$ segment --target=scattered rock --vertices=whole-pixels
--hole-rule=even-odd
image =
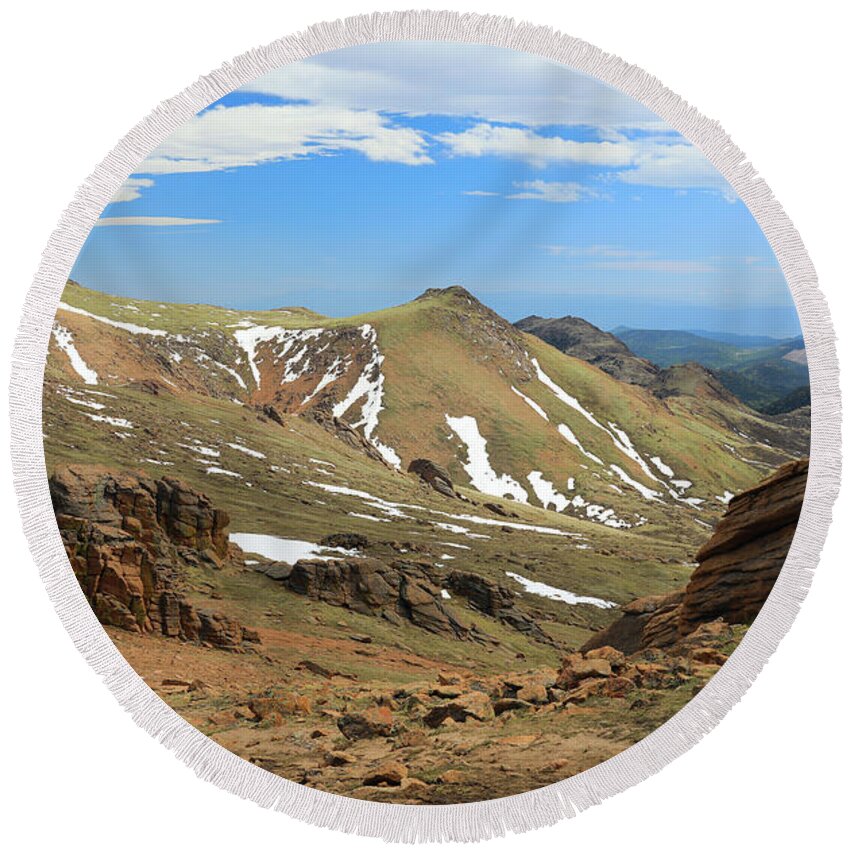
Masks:
[[[393,731],[394,719],[392,713],[388,707],[384,706],[369,707],[363,711],[347,713],[339,719],[337,725],[344,736],[350,740],[358,740],[379,737],[390,737]]]
[[[449,721],[457,723],[462,723],[470,719],[481,721],[491,720],[496,716],[490,698],[486,694],[476,691],[471,691],[453,700],[431,708],[423,717],[423,722],[431,728],[436,728]]]
[[[369,547],[369,541],[366,536],[358,533],[348,532],[329,534],[320,541],[322,546],[334,548],[340,548],[348,550],[360,550]]]
[[[334,751],[325,752],[324,762],[329,766],[345,766],[354,764],[357,762],[357,758],[353,754],[343,751],[336,750]]]
[[[408,770],[406,766],[401,763],[396,761],[384,763],[371,771],[364,776],[362,782],[363,786],[400,786],[404,780],[408,775]]]
[[[532,703],[521,699],[508,697],[495,700],[493,706],[495,715],[499,716],[507,712],[514,711],[522,711],[535,708]]]

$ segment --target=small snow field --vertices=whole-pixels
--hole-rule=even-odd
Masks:
[[[462,466],[467,473],[474,488],[487,495],[505,498],[509,496],[524,504],[528,502],[528,494],[517,481],[507,474],[498,475],[491,466],[487,448],[487,441],[480,433],[476,419],[471,416],[452,417],[446,414],[445,419],[448,425],[467,447],[467,461]]]
[[[297,561],[305,559],[329,561],[341,557],[356,557],[360,554],[355,550],[351,550],[335,547],[324,547],[317,544],[302,540],[278,537],[273,535],[253,533],[232,533],[228,536],[230,541],[236,544],[245,552],[259,555],[272,561],[279,561],[294,565]]]
[[[206,467],[206,473],[226,476],[241,479],[243,476],[239,473],[225,469],[221,467],[211,465]]]
[[[199,444],[176,443],[176,445],[206,457],[220,457],[220,452],[216,449]]]
[[[569,591],[557,588],[544,583],[532,580],[513,572],[506,572],[505,574],[520,584],[527,593],[562,602],[571,605],[585,604],[604,609],[617,607],[616,603],[595,597],[577,595]]]
[[[65,311],[80,315],[102,323],[128,332],[135,335],[147,335],[164,337],[169,335],[164,330],[154,329],[130,323],[113,320],[105,317],[96,315],[81,308],[75,307],[63,301],[58,305],[58,310]]]
[[[133,423],[126,419],[118,417],[114,417],[96,414],[87,413],[84,411],[80,411],[86,416],[96,422],[104,423],[114,427],[133,429],[134,427]]]
[[[266,455],[259,451],[250,448],[239,443],[226,443],[225,445],[234,450],[258,459],[265,459]]]
[[[673,478],[675,474],[672,468],[662,461],[660,457],[655,456],[650,458],[650,460],[662,474],[671,479]]]
[[[533,410],[542,418],[547,421],[549,421],[548,414],[544,411],[542,407],[515,387],[513,385],[511,388],[514,393],[525,401],[528,406]]]
[[[74,370],[87,385],[98,385],[98,376],[96,371],[90,368],[76,349],[71,332],[58,323],[54,323],[52,334],[57,346],[68,356],[71,365]]]
[[[373,435],[378,425],[378,416],[383,409],[384,375],[381,369],[384,360],[377,343],[377,332],[370,324],[365,324],[360,327],[362,338],[371,345],[371,358],[364,367],[357,381],[343,400],[335,405],[332,411],[334,417],[342,418],[353,405],[363,397],[360,418],[351,424],[354,429],[362,427],[364,436],[372,443],[388,464],[397,469],[401,468],[401,459],[393,448],[384,444]]]

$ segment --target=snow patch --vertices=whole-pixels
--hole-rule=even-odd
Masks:
[[[60,302],[58,309],[84,316],[107,325],[127,331],[133,334],[142,335],[160,336],[163,337],[168,335],[166,331],[114,320],[93,314],[81,308],[75,307],[65,302]]]
[[[544,583],[532,580],[512,572],[506,572],[506,575],[522,585],[525,591],[532,594],[562,602],[571,605],[586,604],[605,609],[616,607],[616,603],[599,598],[587,596],[579,596],[569,591],[557,588]]]
[[[253,457],[260,459],[265,459],[266,455],[259,451],[249,448],[248,447],[238,443],[226,443],[227,446],[232,449]]]
[[[293,565],[300,559],[332,560],[340,555],[351,557],[358,555],[357,551],[334,547],[324,547],[317,544],[301,540],[284,538],[271,535],[254,533],[231,533],[229,537],[230,541],[236,543],[243,551],[260,555],[273,561],[280,561]]]
[[[87,385],[96,385],[98,381],[97,373],[87,365],[75,347],[70,330],[54,322],[52,334],[57,346],[67,355],[73,369]]]
[[[377,342],[377,332],[370,324],[365,324],[360,327],[361,335],[371,346],[371,359],[364,367],[357,381],[345,398],[334,406],[332,413],[334,417],[341,418],[354,403],[365,397],[361,409],[360,419],[351,426],[355,428],[363,427],[364,436],[375,446],[386,462],[397,469],[401,467],[401,460],[396,451],[372,436],[378,425],[378,415],[383,408],[384,377],[381,367],[385,358],[380,352]]]
[[[660,457],[656,456],[650,458],[650,460],[662,474],[672,479],[675,474],[672,468],[662,461]]]
[[[511,388],[514,393],[521,398],[540,416],[545,420],[549,422],[549,418],[547,414],[540,405],[517,389],[516,387],[512,386]]]
[[[533,471],[526,476],[531,485],[535,495],[545,509],[548,509],[551,505],[557,512],[562,512],[568,507],[570,500],[565,496],[557,491],[552,483],[544,479],[540,471]]]
[[[243,477],[241,474],[216,466],[207,466],[205,470],[207,474],[215,474],[227,476],[241,479]]]
[[[497,475],[490,464],[486,439],[481,436],[476,419],[472,416],[452,417],[446,414],[445,418],[448,425],[467,446],[467,462],[462,465],[469,477],[473,487],[485,494],[503,498],[509,496],[524,504],[528,502],[528,494],[519,483],[507,474]]]

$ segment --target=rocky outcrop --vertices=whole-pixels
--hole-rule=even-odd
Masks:
[[[67,466],[54,471],[49,483],[57,524],[72,567],[91,606],[102,623],[133,631],[151,632],[236,650],[245,642],[258,642],[258,636],[224,614],[198,608],[186,598],[182,580],[187,564],[220,568],[232,554],[227,536],[228,514],[215,508],[206,496],[174,478],[151,479],[143,474],[114,472],[95,466]]]
[[[452,481],[446,469],[432,460],[421,458],[412,460],[408,468],[408,472],[418,475],[421,479],[435,490],[445,496],[452,497],[456,495]]]
[[[389,564],[374,558],[349,558],[331,561],[301,560],[293,565],[277,562],[257,565],[257,569],[271,578],[284,584],[289,590],[330,605],[347,608],[361,614],[382,616],[392,622],[401,618],[429,632],[460,638],[475,637],[474,633],[458,622],[441,600],[440,588],[431,581],[426,569],[414,562],[394,561]]]
[[[453,570],[446,579],[446,585],[455,595],[465,598],[472,609],[494,618],[514,629],[538,641],[549,644],[553,644],[552,640],[540,627],[535,620],[516,607],[517,594],[511,589],[471,572],[458,570]]]
[[[808,458],[785,464],[772,476],[732,499],[710,540],[697,553],[698,566],[691,577],[685,591],[679,625],[679,634],[687,634],[701,623],[721,617],[728,623],[750,623],[758,613],[768,596],[779,574],[793,539],[804,498],[808,471]]]
[[[684,589],[664,596],[640,598],[624,607],[622,617],[606,629],[595,635],[582,647],[582,651],[608,645],[630,654],[646,647],[666,647],[672,645],[704,624],[720,619],[729,624],[750,624],[766,601],[784,563],[795,532],[805,493],[808,470],[808,458],[783,464],[773,475],[733,498],[710,539],[697,553],[698,565]]]

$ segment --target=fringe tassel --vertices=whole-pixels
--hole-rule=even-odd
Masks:
[[[581,41],[546,28],[501,17],[433,11],[409,11],[359,16],[315,26],[239,56],[164,103],[128,133],[76,193],[47,246],[27,298],[14,350],[11,389],[12,451],[15,484],[25,533],[50,597],[73,642],[134,720],[204,779],[239,796],[316,825],[397,842],[474,841],[549,825],[579,812],[647,778],[698,742],[744,694],[792,623],[807,592],[828,529],[840,479],[840,398],[834,334],[830,316],[802,240],[770,190],[724,131],[644,71]],[[535,791],[493,801],[442,806],[414,806],[366,802],[307,788],[258,768],[211,741],[170,709],[144,682],[116,650],[87,604],[67,560],[55,523],[48,487],[42,442],[41,395],[48,340],[59,298],[74,260],[104,206],[142,158],[194,114],[246,82],[277,67],[328,51],[374,41],[435,40],[486,44],[530,52],[594,76],[640,101],[699,148],[733,187],[765,233],[791,288],[804,332],[812,389],[812,432],[810,472],[801,518],[789,555],[769,599],[737,650],[697,697],[661,727],[624,752],[576,776]]]

